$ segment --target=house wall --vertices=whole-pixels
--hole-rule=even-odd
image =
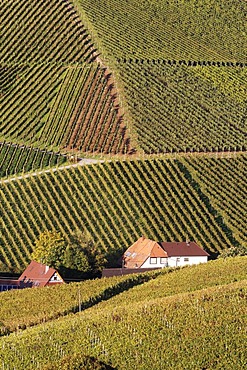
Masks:
[[[180,257],[169,257],[168,260],[168,266],[171,267],[181,266],[197,264],[202,263],[206,263],[208,258],[207,256],[199,256],[195,257],[191,256],[184,256]],[[189,260],[186,260],[187,259]]]
[[[63,279],[61,277],[58,273],[54,273],[52,277],[50,278],[49,283],[63,283]]]
[[[168,266],[168,259],[163,257],[162,258],[161,260],[161,257],[157,257],[156,259],[156,263],[151,263],[150,261],[150,257],[149,257],[140,268],[163,268]],[[161,263],[162,260],[164,263]],[[154,261],[153,259],[152,261]]]
[[[156,268],[173,267],[189,265],[203,263],[207,262],[208,257],[206,256],[200,256],[196,257],[190,256],[184,256],[180,257],[169,257],[166,259],[162,258],[163,262],[165,262],[166,263],[161,263],[161,258],[159,257],[156,258],[156,264],[150,262],[150,256],[144,263],[141,267],[142,268]]]

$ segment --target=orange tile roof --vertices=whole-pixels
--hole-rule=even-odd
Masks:
[[[48,285],[50,281],[54,274],[56,274],[62,279],[55,269],[35,261],[31,261],[31,262],[19,278],[18,281],[25,283],[32,283],[33,286],[40,286],[40,287]]]
[[[141,237],[131,246],[127,249],[123,256],[123,258],[124,266],[128,268],[137,268],[141,267],[146,260],[150,257],[167,257],[167,254],[161,246],[155,241]]]

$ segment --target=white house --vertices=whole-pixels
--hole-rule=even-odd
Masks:
[[[156,268],[171,267],[189,265],[208,262],[207,261],[209,254],[202,249],[194,242],[158,242],[141,237],[131,246],[127,249],[123,256],[123,267],[128,268]]]
[[[186,241],[188,242],[163,242],[159,243],[162,247],[167,253],[168,257],[167,266],[172,267],[197,264],[207,262],[209,254],[194,242]]]

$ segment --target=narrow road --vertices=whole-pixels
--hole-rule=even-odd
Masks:
[[[142,160],[150,158],[150,159],[159,158],[171,158],[176,159],[180,157],[208,157],[225,158],[229,158],[234,157],[238,155],[242,155],[247,153],[246,151],[231,151],[229,152],[198,152],[174,153],[170,153],[150,154],[152,155],[145,154],[141,155],[140,153],[135,154],[130,157],[122,155],[122,160],[126,160],[128,158],[135,160]],[[113,159],[102,159],[82,158],[76,163],[51,168],[24,174],[17,176],[12,177],[5,179],[0,179],[0,183],[8,183],[16,180],[30,177],[39,175],[43,173],[55,172],[60,170],[67,169],[73,167],[84,166],[98,163],[102,163],[106,161],[110,161]],[[116,160],[121,160],[120,157]]]
[[[24,174],[6,179],[2,180],[0,180],[1,183],[7,183],[21,179],[39,175],[43,173],[55,172],[61,170],[73,167],[84,166],[93,164],[100,163],[104,162],[104,160],[93,159],[87,158],[82,158],[79,162],[72,164],[65,165],[57,167],[53,167],[49,169],[39,170],[41,171],[36,171],[29,173]]]

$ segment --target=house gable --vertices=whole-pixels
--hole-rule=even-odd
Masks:
[[[159,244],[155,241],[141,237],[131,246],[127,249],[123,256],[123,266],[127,268],[140,268],[147,264],[149,266],[148,261],[153,258],[166,258],[167,254]],[[153,267],[157,267],[154,263]]]
[[[56,270],[45,265],[37,262],[36,261],[32,261],[27,267],[18,280],[19,281],[21,285],[26,286],[30,285],[36,287],[41,286],[39,287],[45,286],[51,283],[63,283],[63,280]]]

